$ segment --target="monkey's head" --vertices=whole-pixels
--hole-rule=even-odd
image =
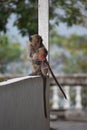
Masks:
[[[29,39],[30,43],[34,49],[38,49],[41,45],[42,47],[42,37],[40,35],[36,34],[35,34],[29,37]]]

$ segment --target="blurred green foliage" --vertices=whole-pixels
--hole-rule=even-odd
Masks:
[[[85,36],[79,36],[75,34],[74,34],[70,37],[67,38],[63,36],[58,36],[54,34],[50,41],[52,45],[53,43],[57,44],[58,47],[64,49],[65,55],[68,51],[68,56],[64,55],[63,62],[62,64],[64,64],[63,72],[68,73],[87,73],[87,37]],[[59,51],[55,53],[59,53],[60,53]],[[57,58],[59,56],[56,54]],[[63,53],[59,54],[62,55],[62,54]]]
[[[0,73],[5,73],[6,69],[7,69],[7,65],[10,65],[8,64],[14,61],[16,61],[16,62],[20,60],[22,51],[19,43],[13,43],[9,42],[8,37],[5,35],[0,35]],[[13,67],[15,67],[14,65]]]

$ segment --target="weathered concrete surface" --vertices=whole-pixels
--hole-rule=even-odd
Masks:
[[[63,121],[51,121],[50,124],[51,129],[56,130],[87,130],[87,123],[85,122],[77,122]]]
[[[69,120],[76,121],[83,121],[87,122],[87,110],[75,109],[70,109],[72,110],[65,111],[65,119],[71,121]]]
[[[87,110],[85,109],[72,109],[66,110],[62,109],[64,110],[61,109],[59,110],[51,110],[50,115],[51,115],[50,118],[51,120],[62,119],[60,118],[70,121],[81,121],[79,122],[83,121],[81,122],[87,122]]]
[[[33,77],[35,78],[29,77],[25,77],[23,78],[19,78],[7,81],[3,83],[0,83],[0,130],[49,130],[49,117],[48,96],[49,96],[48,91],[48,87],[46,87],[46,97],[47,101],[46,102],[47,114],[47,118],[45,118],[44,111],[43,94],[43,82],[42,78],[38,77]]]

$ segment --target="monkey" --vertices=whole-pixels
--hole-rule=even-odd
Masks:
[[[31,65],[32,69],[32,73],[28,75],[41,75],[43,79],[43,86],[44,90],[43,91],[44,107],[44,111],[45,117],[47,117],[46,108],[46,101],[45,97],[46,89],[46,77],[49,69],[54,79],[61,90],[65,98],[66,98],[66,96],[64,92],[61,87],[61,85],[60,85],[52,71],[50,66],[46,58],[46,57],[48,53],[45,47],[46,46],[44,46],[42,41],[43,41],[41,36],[37,35],[39,34],[35,34],[29,38],[29,46],[28,50],[29,54],[29,58]]]
[[[43,41],[41,36],[37,35],[39,34],[35,34],[29,38],[30,43],[29,44],[29,49],[30,49],[29,53],[29,57],[32,65],[33,71],[30,75],[38,75],[39,74],[43,76],[44,77],[47,75],[48,71],[48,69],[51,73],[55,81],[59,87],[63,94],[65,98],[67,98],[63,90],[62,89],[61,85],[60,84],[57,80],[48,62],[46,58],[46,57],[48,53],[45,47],[42,42]]]
[[[42,47],[44,48],[45,55],[46,57],[48,53],[46,48],[45,47],[43,43],[42,37],[40,35],[36,34],[33,35],[29,37],[28,50],[28,55],[30,63],[31,63],[32,73],[28,75],[41,75],[43,79],[43,93],[44,107],[44,114],[47,119],[46,105],[46,95],[45,97],[46,89],[46,77],[44,76],[43,75],[41,71],[41,67],[40,69],[41,65],[41,61],[39,59],[38,61],[38,56],[34,53],[38,52],[38,49]]]
[[[43,78],[46,77],[46,76],[48,72],[48,70],[49,70],[53,78],[57,84],[65,98],[66,99],[67,99],[66,95],[63,90],[59,82],[56,78],[50,66],[48,61],[47,61],[44,47],[42,47],[38,49],[36,53],[34,53],[33,58],[33,60],[36,60],[41,61],[41,65],[37,67],[40,69],[40,70],[43,77]]]
[[[48,53],[46,48],[45,47],[43,43],[43,40],[41,36],[37,34],[35,34],[29,37],[28,50],[28,56],[32,70],[32,73],[28,75],[37,75],[41,72],[39,70],[40,66],[39,68],[40,62],[41,61],[35,61],[31,59],[33,59],[32,56],[38,49],[39,48],[43,47],[45,52],[46,57]]]

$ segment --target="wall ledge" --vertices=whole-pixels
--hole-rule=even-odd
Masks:
[[[0,86],[2,86],[13,83],[21,81],[27,79],[32,78],[30,79],[34,78],[39,77],[41,76],[24,76],[22,77],[14,78],[6,80],[7,81],[0,82]]]

